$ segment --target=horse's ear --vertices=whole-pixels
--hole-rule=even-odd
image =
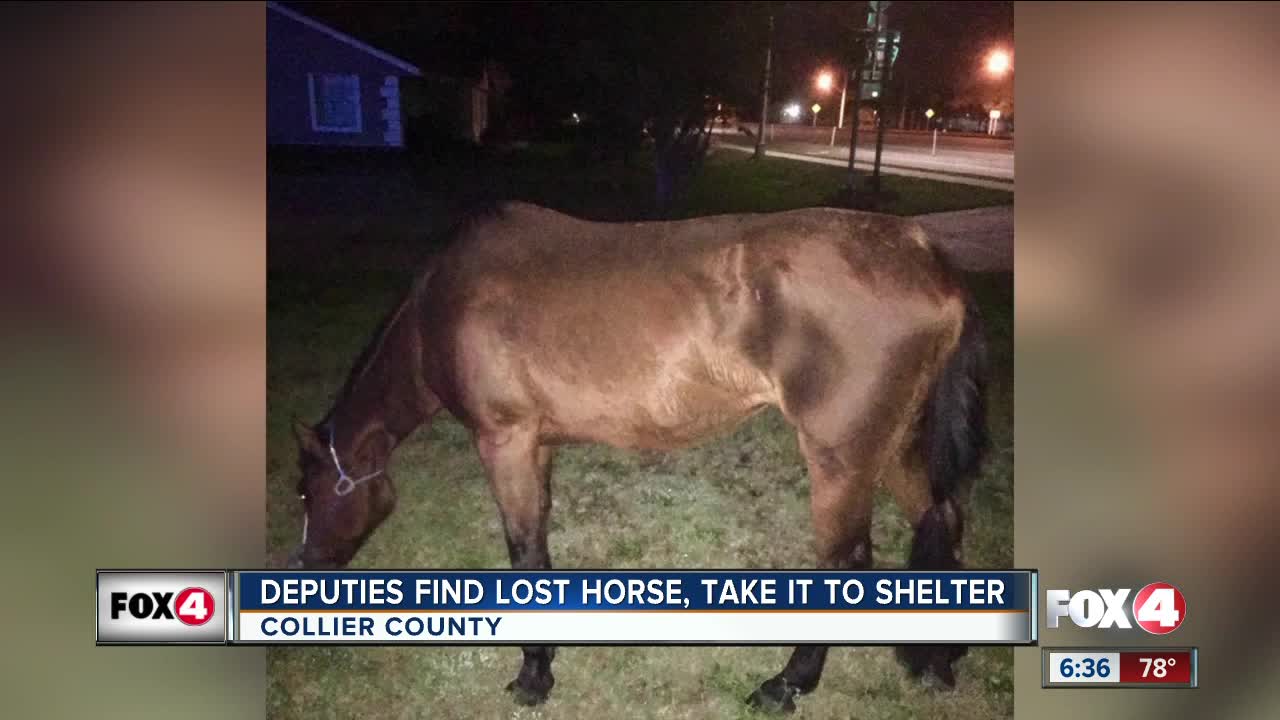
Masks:
[[[314,455],[323,455],[327,450],[316,434],[313,428],[305,423],[295,419],[293,425],[293,431],[299,447],[301,450]]]

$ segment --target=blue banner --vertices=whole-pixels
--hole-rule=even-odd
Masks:
[[[624,571],[239,571],[235,573],[239,611],[435,611],[590,610],[667,611],[675,610],[880,611],[925,610],[935,612],[971,610],[1000,611],[1029,611],[1032,605],[1032,574],[1028,571],[919,572],[915,571],[685,571],[663,570]]]

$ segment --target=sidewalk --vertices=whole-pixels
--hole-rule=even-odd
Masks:
[[[1014,257],[1014,206],[994,207],[914,216],[924,228],[930,237],[957,266],[964,270],[983,272],[1012,270]]]

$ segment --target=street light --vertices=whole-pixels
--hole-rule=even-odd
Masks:
[[[986,70],[993,75],[1002,75],[1009,71],[1011,67],[1011,58],[1007,51],[998,49],[991,52],[988,56],[986,62]]]
[[[832,134],[830,144],[834,147],[836,129],[843,127],[844,112],[845,108],[849,80],[848,73],[845,72],[838,113],[837,121],[832,130]],[[832,72],[827,70],[822,70],[818,75],[815,82],[818,89],[824,93],[830,93],[834,88],[835,78]],[[816,125],[816,113],[815,115],[815,127]]]
[[[938,129],[932,122],[935,112],[932,108],[928,108],[925,113],[926,117],[933,132],[931,155],[936,155],[937,142],[938,136]]]
[[[794,120],[799,118],[801,113],[801,107],[797,104],[793,103],[785,107],[783,111],[784,115]]]

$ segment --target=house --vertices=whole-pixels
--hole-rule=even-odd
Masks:
[[[269,145],[304,145],[401,148],[405,146],[404,121],[401,105],[401,85],[404,80],[422,77],[422,72],[415,66],[276,2],[267,2],[267,140]]]
[[[268,145],[405,148],[408,144],[406,136],[417,130],[419,143],[434,143],[443,138],[479,144],[489,126],[490,104],[499,99],[507,81],[501,69],[488,63],[462,68],[457,76],[424,70],[274,1],[268,2],[267,43]]]

